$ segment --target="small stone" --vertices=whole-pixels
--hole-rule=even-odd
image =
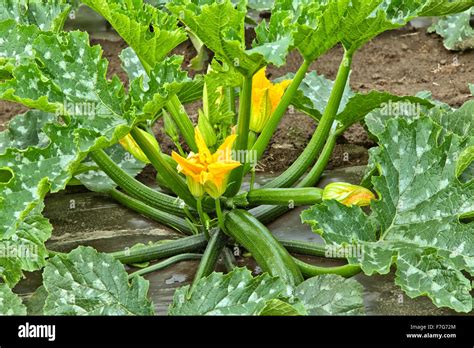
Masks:
[[[444,65],[448,62],[447,61],[446,59],[442,59],[440,62],[440,64]]]
[[[408,50],[409,47],[404,43],[402,43],[401,48],[404,50]]]

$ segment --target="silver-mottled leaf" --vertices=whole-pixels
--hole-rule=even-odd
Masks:
[[[371,168],[376,168],[378,176],[372,177],[372,184],[380,199],[371,203],[372,213],[369,217],[357,207],[347,207],[335,201],[329,201],[305,211],[302,215],[303,220],[311,224],[315,232],[320,233],[327,243],[345,246],[359,246],[362,253],[348,257],[350,264],[360,264],[365,274],[388,273],[393,262],[397,268],[396,282],[412,297],[428,295],[437,306],[450,307],[458,311],[467,312],[472,311],[471,281],[464,276],[463,271],[474,274],[474,248],[473,221],[459,222],[461,217],[474,215],[474,177],[462,182],[457,178],[457,165],[459,157],[469,143],[470,139],[463,139],[454,133],[440,135],[442,128],[426,116],[409,122],[401,117],[388,120],[384,127],[376,131],[380,146],[370,151]]]
[[[175,293],[173,303],[170,307],[169,312],[170,315],[258,315],[262,310],[268,300],[276,299],[285,294],[287,287],[279,278],[272,277],[266,273],[257,277],[252,277],[251,272],[245,268],[237,268],[227,274],[217,273],[213,273],[207,277],[200,280],[197,284],[190,297],[187,296],[191,286],[180,287]]]
[[[5,315],[26,315],[26,306],[22,302],[18,295],[14,294],[9,287],[4,284],[0,284],[0,316]]]
[[[354,279],[347,279],[337,275],[328,275],[314,277],[309,279],[297,286],[295,290],[294,295],[299,299],[309,315],[356,315],[365,313],[363,298],[363,286]]]
[[[147,297],[149,282],[138,276],[133,278],[130,283],[126,272],[122,264],[109,255],[100,253],[89,247],[80,247],[70,252],[67,256],[56,256],[50,260],[44,270],[43,277],[44,285],[48,293],[44,309],[44,314],[49,315],[153,315],[154,309]]]

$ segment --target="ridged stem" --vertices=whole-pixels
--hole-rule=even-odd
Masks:
[[[316,130],[307,146],[297,159],[288,169],[275,179],[263,186],[264,188],[285,187],[290,187],[301,178],[301,177],[314,162],[326,143],[337,114],[347,82],[350,73],[352,57],[352,53],[346,51],[340,66],[328,103],[320,120]]]

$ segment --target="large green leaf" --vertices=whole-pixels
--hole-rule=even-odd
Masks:
[[[474,48],[474,30],[470,24],[471,15],[474,15],[474,7],[462,13],[456,14],[441,18],[428,29],[429,32],[435,32],[444,38],[443,42],[445,47],[450,50],[462,50]]]
[[[225,275],[221,273],[213,273],[207,277],[200,280],[197,284],[190,297],[188,297],[190,286],[180,287],[175,293],[173,303],[170,307],[169,312],[170,315],[257,315],[265,307],[266,301],[278,298],[285,294],[286,288],[285,284],[278,278],[272,277],[266,273],[257,277],[252,277],[251,272],[245,268],[237,268]]]
[[[12,19],[8,19],[6,20],[0,21],[0,58],[8,60],[12,62],[17,62],[24,58],[29,58],[34,57],[34,53],[32,49],[32,43],[40,33],[39,29],[33,25],[19,25]],[[8,68],[7,61],[2,64],[7,66],[1,68],[6,70]]]
[[[71,8],[72,7],[63,0],[38,0],[34,1],[24,0],[0,0],[0,21],[7,19],[14,19],[17,23],[26,25],[30,24],[35,25],[42,31],[61,31]]]
[[[378,108],[387,106],[400,101],[427,107],[431,107],[432,103],[428,99],[411,96],[397,96],[386,92],[372,91],[368,93],[354,93],[350,88],[348,83],[343,94],[336,119],[342,128],[346,128],[356,122],[362,121],[365,116],[373,110]],[[307,74],[300,86],[298,92],[291,103],[298,109],[303,111],[318,120],[319,120],[327,105],[334,84],[335,83],[314,71]],[[284,78],[292,78],[290,74]]]
[[[19,237],[18,233],[24,220],[30,216],[40,214],[44,197],[49,192],[58,192],[64,188],[81,167],[81,163],[90,151],[111,146],[128,133],[134,124],[148,116],[134,114],[138,110],[142,110],[153,102],[152,89],[148,89],[144,98],[134,100],[134,105],[130,108],[122,85],[116,76],[110,81],[106,80],[107,61],[101,58],[101,50],[99,46],[89,47],[87,34],[79,32],[60,33],[38,33],[33,42],[25,35],[16,38],[30,45],[32,59],[28,56],[12,60],[12,78],[0,83],[0,98],[18,102],[30,107],[61,115],[64,122],[49,123],[54,117],[42,112],[30,113],[12,122],[20,126],[16,131],[8,130],[0,136],[5,142],[0,153],[0,240],[10,240]],[[19,269],[17,262],[2,270],[1,274],[12,286],[21,277],[21,268],[26,269],[23,263]],[[20,32],[32,28],[15,25],[8,21],[0,23],[0,30]],[[165,76],[156,76],[153,86],[158,90],[162,87],[158,78],[166,80]],[[14,50],[5,49],[6,57],[15,57]],[[31,134],[38,130],[38,138]],[[103,181],[102,186],[111,183]],[[133,174],[138,170],[134,166]]]
[[[40,269],[45,266],[48,252],[44,244],[50,237],[52,232],[52,227],[48,220],[40,215],[30,214],[19,226],[15,235],[6,239],[0,239],[0,277],[6,283],[11,286],[15,285],[22,277],[23,271],[27,271],[31,272]]]
[[[123,87],[117,77],[108,82],[105,78],[107,63],[101,56],[100,47],[89,47],[87,33],[72,32],[65,34],[40,34],[31,45],[36,59],[24,59],[17,62],[13,72],[13,78],[0,84],[0,96],[4,99],[19,102],[27,106],[64,115],[67,125],[49,124],[43,127],[44,134],[49,138],[51,144],[46,148],[30,147],[23,149],[7,149],[0,157],[0,166],[4,172],[10,172],[10,179],[0,183],[0,238],[7,238],[13,235],[17,227],[33,208],[39,204],[47,191],[56,192],[64,188],[88,152],[96,148],[106,147],[115,143],[130,130],[134,120],[125,109],[125,101]]]
[[[453,133],[440,136],[442,128],[426,116],[409,122],[401,117],[388,120],[384,128],[377,131],[371,130],[378,138],[380,147],[370,150],[370,161],[372,168],[376,168],[379,175],[372,178],[373,185],[380,199],[371,203],[372,213],[369,217],[358,207],[347,207],[335,201],[329,201],[313,207],[302,214],[303,221],[311,224],[315,232],[320,233],[327,244],[360,247],[362,251],[359,257],[355,254],[347,259],[352,264],[360,264],[365,274],[388,273],[392,264],[396,265],[396,282],[411,298],[427,294],[437,306],[449,307],[466,313],[472,310],[471,281],[464,276],[463,271],[474,274],[474,247],[473,222],[460,222],[460,217],[473,215],[474,199],[474,181],[472,176],[465,182],[460,182],[457,176],[457,162],[468,141]]]
[[[263,57],[259,53],[250,54],[246,52],[244,35],[245,27],[244,23],[246,11],[245,3],[241,0],[236,7],[230,0],[219,1],[201,0],[177,0],[167,5],[170,11],[179,17],[179,18],[208,48],[214,52],[219,59],[224,60],[228,65],[233,65],[245,75],[251,75],[264,65]]]
[[[135,89],[134,93],[139,100],[142,100],[148,92],[148,100],[152,99],[149,105],[144,108],[150,110],[157,109],[157,107],[165,102],[175,93],[183,104],[197,100],[202,96],[203,84],[201,75],[197,75],[191,80],[185,73],[181,71],[182,58],[176,56],[166,59],[162,62],[157,63],[154,70],[150,72],[152,78],[159,79],[160,83],[155,80],[151,87],[149,84],[150,78],[136,54],[130,46],[121,51],[120,58],[122,62],[122,67],[127,73],[130,83]],[[136,100],[133,105],[137,105]]]
[[[307,280],[294,289],[285,285],[278,277],[272,277],[266,273],[254,278],[246,268],[237,268],[227,274],[213,273],[207,277],[200,280],[190,294],[190,286],[179,288],[175,293],[173,302],[169,310],[169,315],[261,315],[268,316],[301,315],[352,314],[363,314],[362,286],[356,281],[333,275],[318,276]]]
[[[109,255],[100,253],[89,247],[80,247],[70,252],[67,256],[56,256],[50,260],[44,270],[43,275],[44,286],[48,293],[44,309],[44,314],[49,315],[154,315],[153,306],[147,298],[149,282],[138,276],[129,283],[128,276],[122,264]]]
[[[445,16],[450,14],[459,13],[465,11],[474,5],[474,0],[429,0],[424,2],[424,6],[422,10],[419,14],[419,16]]]
[[[231,0],[218,1],[212,0],[175,0],[167,6],[208,48],[214,52],[219,59],[234,67],[240,72],[245,75],[251,76],[263,66],[271,63],[278,66],[283,65],[292,41],[291,32],[281,27],[277,32],[277,22],[271,21],[268,27],[264,24],[261,25],[257,39],[252,48],[247,50],[245,46],[245,30],[246,4],[245,0],[238,1],[236,6]]]
[[[26,306],[22,302],[18,295],[14,294],[9,287],[4,284],[0,284],[0,315],[26,315]]]
[[[119,0],[83,0],[83,3],[87,5],[100,14],[111,24],[118,33],[136,53],[148,72],[156,64],[160,62],[178,45],[186,40],[186,35],[183,28],[178,28],[177,18],[148,4],[144,4],[142,0],[127,1]]]
[[[291,23],[285,25],[293,28],[293,44],[307,61],[312,61],[316,59],[338,43],[342,39],[344,24],[346,22],[349,8],[351,2],[349,0],[333,1],[313,1],[303,0],[295,1],[285,0],[275,1],[275,7],[272,15],[276,16],[281,19],[288,17],[291,19]],[[287,18],[284,23],[288,22]]]
[[[347,279],[337,275],[321,275],[307,280],[296,287],[294,294],[302,304],[308,313],[308,315],[340,315],[344,314],[348,315],[361,314],[365,313],[363,298],[363,286],[354,279]]]
[[[7,130],[0,133],[0,155],[4,153],[9,148],[14,148],[24,150],[31,146],[42,148],[46,147],[49,143],[49,139],[42,130],[45,125],[57,121],[57,115],[36,110],[31,110],[23,114],[18,115],[11,120],[8,124]]]

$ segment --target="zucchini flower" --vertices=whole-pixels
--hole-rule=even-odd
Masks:
[[[291,80],[285,80],[279,83],[273,83],[267,79],[265,72],[266,72],[265,66],[254,75],[252,83],[252,106],[250,124],[250,130],[256,133],[260,133],[270,118],[280,101],[286,89],[291,82]]]
[[[192,194],[197,198],[202,197],[205,192],[215,199],[221,196],[227,188],[228,178],[231,171],[241,165],[239,161],[232,160],[231,155],[232,146],[237,136],[233,135],[228,136],[223,143],[214,154],[211,154],[198,127],[195,127],[195,138],[198,149],[197,154],[191,152],[186,159],[175,152],[172,152],[172,157],[178,164],[177,170],[186,176],[188,186]]]
[[[149,159],[146,156],[130,134],[119,140],[119,142],[125,150],[132,154],[135,158],[145,163],[150,163]],[[139,129],[139,131],[143,133],[153,144],[156,144],[156,148],[159,147],[158,143],[153,135],[143,130]]]
[[[329,200],[333,199],[347,206],[355,205],[360,206],[366,206],[370,204],[370,201],[375,199],[375,195],[369,190],[363,187],[357,185],[353,185],[348,183],[339,182],[335,182],[329,184],[324,188],[322,196],[322,200]]]

